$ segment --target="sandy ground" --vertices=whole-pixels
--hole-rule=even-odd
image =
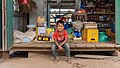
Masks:
[[[52,58],[52,56],[51,55],[47,55],[41,54],[41,55],[37,57],[27,58],[12,58],[6,61],[5,61],[0,64],[0,68],[120,68],[120,61],[115,60],[111,59],[107,60],[109,59],[105,60],[107,59],[104,60],[100,59],[102,60],[94,59],[88,59],[76,58],[72,58],[72,64],[68,64],[66,61],[66,58],[62,56],[60,56],[60,60],[57,64],[53,63]],[[2,60],[2,59],[0,60],[1,62]]]

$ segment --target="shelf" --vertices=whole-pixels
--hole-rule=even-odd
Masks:
[[[99,6],[91,7],[87,6],[84,8],[88,9],[86,8],[94,9],[98,8],[96,9],[112,9],[109,7],[113,7],[114,9],[114,6],[104,7],[97,7]]]
[[[86,13],[89,15],[115,15],[115,13],[107,14],[109,13],[104,14],[96,13]]]
[[[101,22],[111,22],[109,21],[100,21],[92,20],[88,20],[86,21],[90,21]]]
[[[109,27],[97,27],[100,28],[111,28]]]

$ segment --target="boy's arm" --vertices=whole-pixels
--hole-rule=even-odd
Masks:
[[[59,46],[58,42],[57,41],[56,32],[54,32],[53,37],[54,41],[57,46]]]
[[[66,43],[68,39],[67,38],[59,45],[61,46]]]
[[[65,39],[60,45],[61,46],[67,42],[68,40],[68,34],[66,30],[64,31],[65,35],[64,33]]]
[[[57,41],[57,39],[54,39],[56,45],[59,47],[59,45]]]

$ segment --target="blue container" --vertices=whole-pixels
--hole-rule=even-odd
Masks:
[[[74,36],[77,37],[77,31],[74,31]]]
[[[64,25],[65,29],[68,29],[69,28],[69,24],[67,23]]]
[[[82,33],[77,31],[74,31],[74,36],[77,37],[81,37],[82,35]]]
[[[81,32],[77,32],[77,37],[81,37],[82,35],[82,33]]]

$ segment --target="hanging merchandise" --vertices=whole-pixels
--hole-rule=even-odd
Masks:
[[[14,11],[19,11],[19,5],[18,0],[13,0],[14,7]]]
[[[36,9],[37,9],[37,4],[32,0],[18,0],[19,5],[19,9],[21,13],[27,13]]]
[[[22,4],[28,4],[28,0],[19,0],[19,3]]]

